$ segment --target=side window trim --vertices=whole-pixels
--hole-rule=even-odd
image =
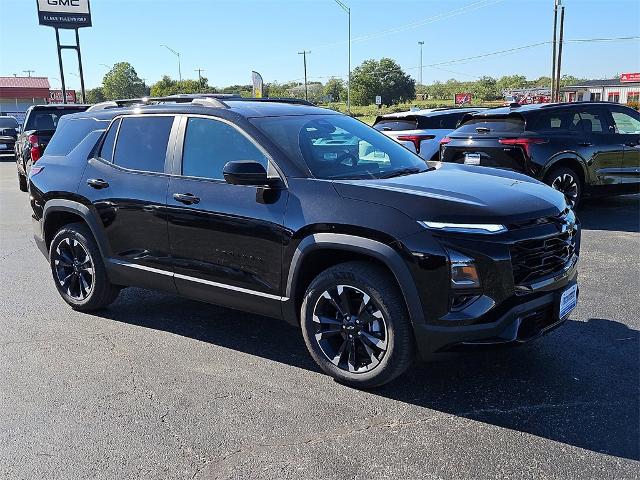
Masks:
[[[122,116],[115,116],[111,121],[109,125],[106,129],[101,140],[97,149],[95,158],[98,158],[103,161],[109,164],[114,165],[113,158],[121,124],[122,124],[121,120]],[[108,160],[102,157],[102,148],[111,129],[114,123],[118,122],[116,129],[114,140],[111,153],[111,161]]]
[[[237,131],[242,135],[258,150],[264,155],[267,160],[267,172],[272,173],[274,169],[281,181],[285,182],[283,173],[272,157],[250,134],[233,122],[219,116],[190,114],[188,115],[181,115],[182,119],[180,126],[177,132],[177,138],[172,165],[172,175],[178,176],[182,178],[203,181],[226,184],[225,179],[218,179],[203,177],[183,175],[182,170],[184,147],[186,136],[187,125],[190,118],[201,118],[226,124]]]

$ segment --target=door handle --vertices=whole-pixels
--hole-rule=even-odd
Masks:
[[[580,145],[578,146],[586,147],[594,145],[590,142],[582,142],[578,144]]]
[[[101,179],[89,179],[88,178],[87,183],[90,187],[97,189],[103,189],[109,187],[109,183]]]
[[[200,198],[197,197],[190,193],[174,193],[173,198],[177,201],[188,205],[200,203]]]

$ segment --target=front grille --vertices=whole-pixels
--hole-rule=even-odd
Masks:
[[[529,284],[549,276],[564,269],[565,265],[572,259],[576,249],[576,239],[577,231],[573,228],[553,236],[542,239],[526,240],[515,243],[511,248],[511,255],[515,285]]]

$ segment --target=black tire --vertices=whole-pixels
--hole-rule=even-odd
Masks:
[[[576,208],[580,203],[582,199],[583,187],[581,179],[577,172],[573,169],[569,167],[560,167],[552,169],[545,177],[543,181],[553,188],[563,193],[573,204],[573,208]]]
[[[391,275],[381,268],[362,262],[346,262],[327,269],[315,278],[306,291],[301,309],[301,323],[304,340],[313,359],[323,371],[340,382],[358,388],[370,388],[386,384],[403,373],[412,363],[415,353],[415,343],[412,328],[402,294]],[[332,309],[336,304],[328,298],[337,298],[342,307],[350,306],[353,311],[361,309],[347,320],[340,312],[343,308],[335,309],[335,314],[320,312],[324,308]],[[385,347],[384,351],[370,343],[372,338]],[[354,347],[353,362],[350,347],[353,343]],[[319,332],[330,334],[326,339]],[[356,367],[361,371],[349,371]],[[339,286],[344,287],[339,295]],[[333,329],[341,329],[338,334]],[[330,352],[333,344],[335,352]]]
[[[49,254],[52,276],[57,289],[64,300],[74,309],[80,311],[92,311],[106,307],[114,301],[120,292],[120,288],[110,283],[106,271],[101,255],[90,229],[84,223],[74,223],[63,226],[56,234],[51,243]]]
[[[26,176],[18,172],[18,183],[20,191],[25,192],[29,191],[28,190],[28,185]]]

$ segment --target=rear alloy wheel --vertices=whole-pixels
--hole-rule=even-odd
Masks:
[[[52,241],[50,248],[50,261],[53,278],[58,291],[64,300],[76,310],[89,311],[102,308],[113,302],[121,289],[110,283],[101,256],[90,229],[82,223],[74,223],[62,227],[57,233]]]
[[[306,345],[314,360],[325,372],[341,382],[355,387],[364,388],[379,386],[390,381],[405,371],[411,363],[415,349],[412,329],[401,292],[389,274],[380,268],[363,262],[347,262],[327,269],[314,279],[306,293],[302,307],[302,329]]]
[[[572,169],[567,167],[560,167],[550,172],[545,178],[545,182],[553,188],[563,193],[572,204],[573,208],[577,207],[580,202],[582,193],[582,187],[580,178],[576,172]]]

